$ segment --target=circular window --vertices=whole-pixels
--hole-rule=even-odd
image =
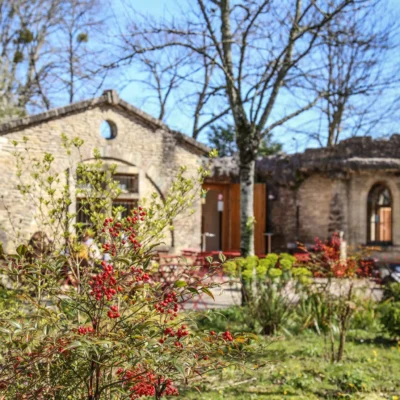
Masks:
[[[115,123],[109,120],[106,120],[102,122],[100,128],[101,137],[107,140],[109,140],[114,139],[117,135],[117,129]]]

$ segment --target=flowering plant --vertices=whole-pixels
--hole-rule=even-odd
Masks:
[[[339,235],[335,233],[330,239],[324,242],[317,238],[312,253],[302,246],[303,250],[307,256],[298,261],[298,265],[306,265],[317,279],[314,285],[310,286],[306,301],[310,302],[315,319],[314,324],[320,327],[325,334],[329,335],[330,341],[330,355],[332,363],[343,359],[347,334],[352,319],[357,308],[357,298],[361,291],[365,297],[370,289],[370,283],[367,278],[372,276],[373,262],[356,254],[348,257],[341,247],[341,241]]]
[[[95,245],[99,247],[98,256],[82,257],[76,238],[67,230],[60,234],[66,239],[64,248],[58,248],[53,240],[49,250],[33,257],[29,246],[20,245],[15,254],[5,255],[0,269],[9,289],[18,294],[18,307],[0,311],[0,392],[5,398],[26,399],[134,399],[151,396],[157,399],[167,396],[178,396],[180,384],[187,384],[213,370],[242,362],[245,358],[248,337],[227,332],[198,332],[188,313],[181,312],[183,304],[201,292],[211,295],[213,269],[206,275],[197,276],[189,272],[196,266],[184,268],[173,282],[160,282],[157,278],[157,265],[153,263],[154,249],[164,229],[169,227],[173,219],[195,199],[196,184],[186,176],[183,168],[173,183],[164,203],[160,204],[157,196],[153,196],[148,206],[138,206],[127,218],[121,218],[117,208],[111,216],[102,215],[91,202],[86,210],[93,223],[92,228]],[[51,219],[58,215],[65,217],[57,207],[70,201],[51,192],[48,207],[52,210]],[[100,160],[86,175],[88,181],[94,177],[97,183],[103,178]],[[59,220],[55,219],[56,229],[61,225]],[[39,175],[41,182],[49,182]],[[206,173],[200,169],[200,177]]]

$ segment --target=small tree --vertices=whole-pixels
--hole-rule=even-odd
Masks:
[[[114,194],[113,178],[108,175],[97,153],[93,164],[78,166],[78,181],[87,183],[93,196],[87,198],[84,210],[90,218],[95,244],[100,247],[101,257],[82,256],[79,244],[68,227],[73,227],[79,232],[84,228],[74,222],[75,214],[66,212],[65,205],[70,204],[69,191],[61,184],[59,174],[51,172],[54,159],[46,153],[43,160],[37,160],[32,168],[36,186],[21,184],[20,189],[27,196],[33,196],[38,186],[43,194],[38,202],[44,225],[48,232],[59,235],[40,256],[32,256],[30,246],[20,245],[14,255],[6,255],[0,270],[9,288],[18,294],[16,307],[0,311],[1,324],[0,337],[0,392],[8,398],[64,399],[134,399],[151,396],[157,399],[178,394],[177,382],[188,383],[194,376],[201,377],[204,373],[236,363],[243,359],[247,337],[234,337],[228,331],[221,333],[197,332],[188,315],[181,312],[183,303],[202,292],[211,296],[213,267],[204,278],[192,273],[196,267],[185,267],[174,281],[168,283],[157,280],[157,265],[152,260],[154,248],[173,218],[188,207],[198,194],[196,179],[202,179],[207,173],[202,167],[199,171],[199,178],[190,179],[185,176],[185,168],[180,171],[163,203],[155,194],[148,204],[135,208],[130,216],[120,218],[120,208],[115,208],[111,217],[101,203]],[[82,141],[63,139],[68,153],[83,146]],[[68,276],[70,285],[62,285]],[[18,166],[26,158],[19,157]]]
[[[357,293],[361,288],[364,290],[369,288],[369,281],[365,279],[370,277],[373,265],[371,261],[365,260],[360,256],[353,256],[342,259],[340,251],[340,237],[335,233],[330,241],[323,242],[316,238],[314,252],[308,252],[309,258],[306,264],[313,272],[314,276],[317,280],[315,285],[310,287],[309,295],[312,300],[313,312],[316,317],[320,316],[324,319],[320,325],[324,333],[329,334],[330,344],[330,354],[332,362],[340,362],[343,358],[347,334],[351,320],[355,313]]]

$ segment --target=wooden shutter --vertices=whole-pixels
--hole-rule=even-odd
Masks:
[[[383,207],[379,208],[379,241],[390,242],[392,239],[392,233],[391,235],[392,229],[392,212],[391,207]]]

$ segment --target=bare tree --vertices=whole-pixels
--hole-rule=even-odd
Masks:
[[[392,109],[394,99],[391,95],[399,85],[399,69],[395,64],[389,62],[390,56],[396,48],[395,36],[398,32],[398,23],[381,11],[386,7],[383,0],[359,4],[352,4],[344,15],[336,16],[325,26],[321,33],[321,51],[316,55],[323,63],[322,67],[309,76],[310,85],[314,87],[317,93],[326,93],[322,100],[318,105],[319,118],[322,118],[321,124],[307,124],[305,135],[311,136],[322,145],[333,146],[337,144],[344,134],[351,136],[369,133]]]
[[[77,83],[93,77],[95,69],[91,70],[87,51],[83,48],[88,40],[89,30],[94,27],[99,20],[94,18],[100,0],[0,0],[0,86],[3,109],[16,110],[10,114],[16,115],[31,110],[49,109],[61,97],[68,97],[68,101],[73,101]]]
[[[238,149],[241,190],[241,253],[245,255],[254,253],[254,236],[253,197],[255,161],[260,143],[271,131],[314,106],[325,93],[317,93],[313,99],[306,95],[304,101],[300,100],[300,93],[304,93],[304,77],[313,68],[310,64],[311,56],[317,50],[323,28],[340,14],[345,13],[348,5],[362,3],[368,0],[332,0],[328,2],[317,2],[313,0],[244,0],[232,2],[228,0],[197,0],[189,3],[192,11],[183,13],[177,18],[166,17],[159,21],[147,18],[129,25],[129,33],[124,38],[124,43],[129,43],[123,61],[139,55],[161,51],[171,47],[178,48],[187,54],[197,54],[200,59],[206,59],[213,67],[207,91],[207,103],[213,103],[217,95],[222,97],[234,124]],[[277,103],[281,100],[288,103]],[[199,62],[193,58],[194,64]]]
[[[101,81],[105,72],[99,69],[104,52],[104,48],[101,44],[101,39],[104,35],[100,32],[104,26],[104,17],[101,17],[102,8],[99,0],[63,0],[63,10],[57,34],[58,46],[54,49],[54,53],[57,67],[56,84],[61,93],[67,93],[69,103],[74,102],[79,95],[83,93],[88,92],[90,88],[96,89],[99,81]]]

